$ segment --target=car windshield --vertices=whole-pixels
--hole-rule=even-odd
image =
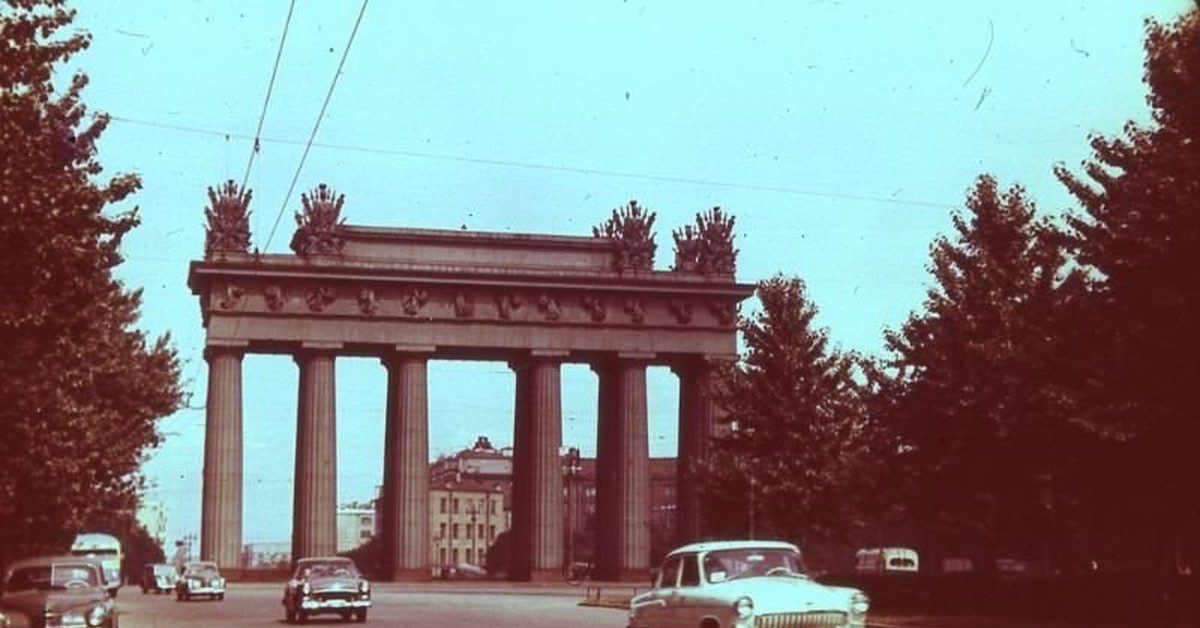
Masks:
[[[806,572],[799,553],[789,549],[775,548],[741,548],[708,552],[703,560],[705,577],[709,583],[716,583],[740,578],[770,576],[804,576]]]
[[[326,561],[324,562],[311,562],[303,563],[298,567],[297,576],[301,578],[342,577],[357,577],[357,571],[352,562],[348,561]]]
[[[189,564],[185,569],[185,575],[193,575],[197,576],[208,575],[216,575],[218,571],[216,565],[211,563],[197,563],[195,564]]]
[[[5,591],[12,592],[31,590],[51,590],[96,587],[100,585],[97,570],[89,565],[77,564],[54,564],[28,567],[14,570],[5,585]]]
[[[175,570],[173,566],[165,564],[159,564],[161,565],[156,565],[152,568],[152,572],[154,575],[169,576],[174,574]]]

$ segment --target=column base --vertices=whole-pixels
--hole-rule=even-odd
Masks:
[[[432,580],[432,572],[430,568],[418,568],[414,569],[408,568],[398,569],[393,571],[390,578],[389,582],[428,582]]]

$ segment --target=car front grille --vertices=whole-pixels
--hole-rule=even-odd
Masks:
[[[324,601],[332,601],[336,600],[351,601],[357,596],[357,593],[352,591],[323,591],[314,593],[312,597],[317,600]]]
[[[822,611],[816,612],[782,613],[757,616],[755,623],[755,628],[841,628],[846,626],[848,619],[846,613],[837,611]]]

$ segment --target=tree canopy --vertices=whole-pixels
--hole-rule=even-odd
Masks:
[[[1171,24],[1147,21],[1145,76],[1153,121],[1148,127],[1128,122],[1121,137],[1092,136],[1092,156],[1082,164],[1083,176],[1060,165],[1055,172],[1083,209],[1068,217],[1070,244],[1079,262],[1088,270],[1090,318],[1083,357],[1093,366],[1084,396],[1087,424],[1106,439],[1107,460],[1098,479],[1108,488],[1106,514],[1123,523],[1141,527],[1139,536],[1157,541],[1160,569],[1175,569],[1180,558],[1176,545],[1184,530],[1192,530],[1192,566],[1200,565],[1200,537],[1194,532],[1200,520],[1200,460],[1193,451],[1200,445],[1200,400],[1194,392],[1200,373],[1200,200],[1200,9],[1193,9]],[[1111,532],[1130,535],[1130,528]]]
[[[0,300],[0,424],[5,432],[0,447],[0,563],[24,554],[65,549],[74,533],[98,513],[134,509],[140,485],[137,471],[146,449],[159,443],[156,421],[181,406],[178,361],[166,335],[151,342],[136,328],[141,291],[126,289],[112,274],[119,263],[122,237],[138,224],[137,209],[112,211],[141,186],[137,175],[122,174],[103,180],[96,144],[109,119],[103,115],[89,116],[81,97],[88,80],[82,73],[74,75],[61,93],[55,89],[55,68],[89,46],[89,34],[59,35],[75,16],[60,0],[11,0],[0,22],[0,279],[9,298]]]
[[[723,414],[726,434],[719,438],[705,470],[701,500],[716,534],[772,536],[797,540],[842,540],[855,524],[853,490],[859,464],[868,451],[868,430],[864,417],[856,357],[828,347],[827,331],[812,326],[817,310],[808,299],[802,280],[777,276],[757,285],[762,311],[738,324],[747,345],[741,363],[730,365],[715,376],[714,401]]]

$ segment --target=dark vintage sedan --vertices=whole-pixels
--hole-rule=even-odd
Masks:
[[[207,561],[186,563],[176,582],[175,587],[177,600],[186,601],[196,597],[205,597],[209,599],[223,600],[226,592],[226,581],[220,573],[216,563]]]
[[[338,614],[345,620],[353,619],[365,623],[371,602],[370,583],[363,577],[351,559],[341,557],[303,558],[297,562],[292,578],[286,583],[282,601],[287,622],[305,622],[311,616],[319,614]]]
[[[91,559],[68,556],[31,558],[12,563],[6,571],[0,586],[0,607],[11,625],[26,625],[38,628],[46,626],[79,626],[107,628],[117,628],[118,620],[113,600],[107,591],[99,563]]]
[[[806,574],[799,550],[795,545],[783,542],[750,540],[697,543],[676,549],[667,556],[651,590],[631,598],[628,628],[865,628],[869,606],[868,598],[858,589],[822,585]]]

